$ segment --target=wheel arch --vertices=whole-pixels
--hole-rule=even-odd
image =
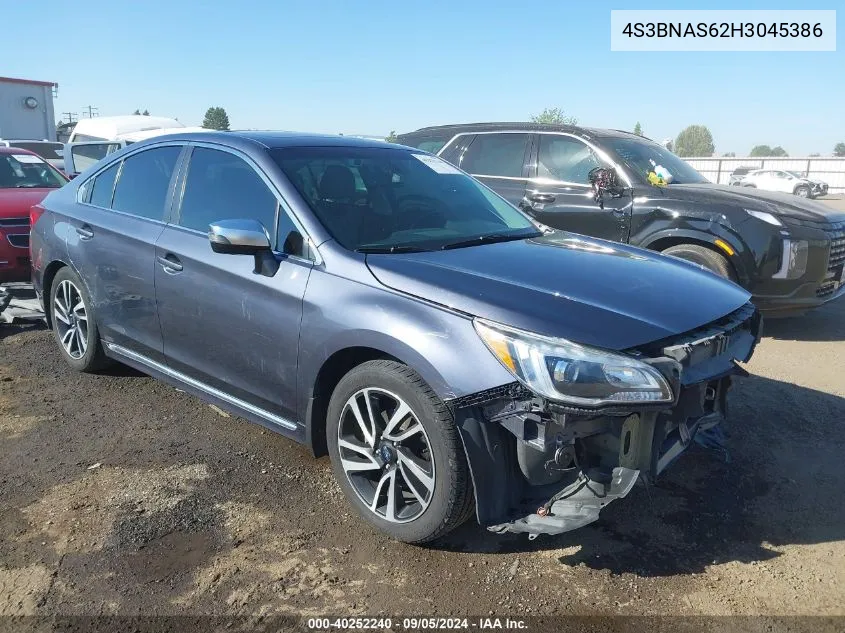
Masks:
[[[722,256],[727,260],[740,284],[743,285],[748,283],[748,275],[740,255],[746,250],[743,244],[727,237],[712,235],[695,231],[674,231],[670,233],[656,234],[640,245],[654,251],[662,252],[671,247],[686,244],[702,246]],[[723,241],[733,250],[733,254],[729,253],[715,243],[717,239]]]
[[[49,328],[52,329],[53,326],[50,307],[50,299],[53,281],[60,270],[70,265],[65,262],[60,260],[54,260],[46,267],[42,276],[42,293],[44,304],[45,319]]]
[[[382,359],[395,361],[414,367],[402,359],[377,347],[361,345],[343,348],[332,353],[322,364],[314,379],[305,414],[305,427],[306,442],[311,448],[316,457],[327,455],[326,420],[329,403],[335,388],[342,378],[354,368],[369,361]]]

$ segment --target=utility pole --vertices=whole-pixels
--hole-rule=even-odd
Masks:
[[[88,116],[88,118],[93,118],[94,116],[98,116],[98,108],[90,105],[83,107],[83,110],[87,110]]]
[[[67,119],[66,123],[70,124],[76,122],[78,119],[78,113],[64,112],[60,114],[62,114],[63,119]]]

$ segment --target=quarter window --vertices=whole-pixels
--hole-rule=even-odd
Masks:
[[[242,159],[230,153],[201,147],[193,149],[181,207],[179,225],[206,233],[211,223],[228,219],[253,219],[259,221],[272,237],[274,232],[278,202],[275,196],[255,170]]]
[[[521,177],[523,173],[523,167],[526,148],[528,143],[529,135],[521,133],[504,133],[500,134],[479,134],[464,153],[459,167],[472,174],[507,177]]]
[[[120,163],[118,162],[95,177],[91,182],[90,204],[105,208],[111,208],[114,185]]]
[[[182,148],[178,146],[167,146],[147,150],[126,158],[123,162],[123,168],[115,189],[112,208],[124,212],[149,219],[162,220],[164,216],[165,205],[169,186],[176,163]]]
[[[538,177],[567,182],[589,184],[588,176],[590,171],[596,167],[601,166],[602,162],[588,145],[572,137],[546,134],[541,134],[540,139],[538,161]]]

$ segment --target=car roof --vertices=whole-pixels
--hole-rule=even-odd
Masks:
[[[417,134],[422,135],[428,133],[452,133],[450,134],[502,131],[564,132],[587,137],[630,137],[651,140],[646,137],[640,136],[623,130],[605,129],[571,125],[538,123],[521,121],[523,122],[485,122],[454,124],[424,127],[417,130],[399,135],[399,139]]]
[[[154,137],[145,142],[156,142],[177,140],[186,141],[202,141],[226,144],[244,144],[244,142],[270,149],[290,147],[360,147],[382,148],[389,147],[406,150],[409,148],[375,139],[368,139],[338,135],[319,134],[285,131],[266,131],[246,130],[217,132],[219,131],[177,133]]]

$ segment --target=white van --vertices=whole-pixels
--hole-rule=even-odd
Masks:
[[[101,117],[80,120],[76,125],[65,147],[65,172],[72,177],[88,168],[107,155],[120,149],[131,143],[166,134],[183,132],[202,131],[202,127],[189,127],[172,118],[140,115],[129,115],[125,116]]]

